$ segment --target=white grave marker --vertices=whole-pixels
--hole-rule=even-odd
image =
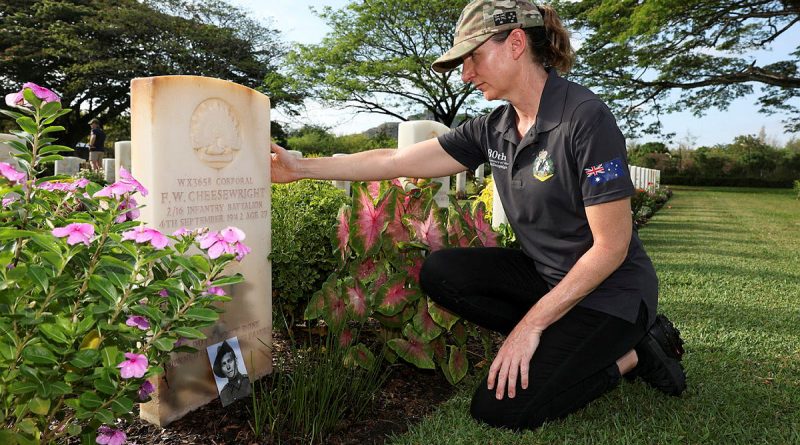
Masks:
[[[441,123],[433,121],[407,121],[399,124],[398,131],[398,149],[402,149],[415,143],[437,137],[450,131],[450,128]],[[449,207],[449,200],[448,195],[450,184],[450,177],[434,178],[443,185],[439,190],[434,198],[439,206],[445,208]]]
[[[188,342],[200,352],[193,354],[175,354],[165,368],[165,375],[153,380],[156,388],[152,401],[141,406],[141,418],[162,426],[218,397],[215,380],[203,349],[228,338],[238,337],[243,358],[252,380],[271,372],[271,266],[267,258],[271,248],[270,137],[270,99],[252,89],[223,80],[191,76],[166,76],[132,80],[132,170],[135,177],[150,190],[150,194],[142,199],[141,220],[168,234],[183,226],[189,228],[206,227],[216,231],[234,225],[247,233],[245,242],[253,251],[240,263],[233,264],[225,273],[242,272],[246,281],[225,290],[234,300],[224,305],[225,312],[218,323],[205,331],[208,336],[207,340]]]

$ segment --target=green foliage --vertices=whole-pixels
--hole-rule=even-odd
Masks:
[[[637,226],[643,226],[656,212],[662,208],[672,195],[672,191],[667,187],[662,187],[652,190],[636,189],[631,199],[631,206],[633,219]]]
[[[329,156],[339,153],[348,154],[380,148],[396,147],[398,141],[383,134],[372,137],[362,134],[356,134],[337,136],[329,132],[327,128],[311,125],[307,125],[289,134],[286,148],[300,151],[306,156],[312,154],[323,156]]]
[[[436,121],[451,125],[458,114],[476,106],[478,97],[472,85],[463,83],[456,72],[438,74],[430,70],[431,63],[452,45],[455,25],[466,0],[433,0],[422,2],[410,0],[378,0],[369,2],[351,1],[338,11],[326,6],[318,15],[332,28],[320,44],[301,46],[290,54],[288,60],[292,67],[298,88],[324,101],[343,103],[355,110],[385,114],[403,120],[422,111],[430,113]]]
[[[356,364],[368,367],[373,355],[358,339],[360,327],[370,316],[381,322],[380,335],[391,351],[386,357],[391,361],[400,358],[421,368],[430,369],[439,368],[451,383],[455,384],[463,378],[468,368],[466,342],[469,335],[476,335],[475,328],[439,306],[423,294],[419,286],[419,275],[424,259],[428,252],[447,247],[498,246],[498,236],[485,220],[482,205],[473,212],[463,210],[453,198],[450,209],[439,209],[433,197],[440,183],[423,181],[418,184],[397,180],[378,183],[354,183],[352,205],[343,207],[339,214],[337,232],[337,249],[341,262],[319,292],[315,293],[305,313],[307,319],[321,318],[342,343],[351,345],[347,352]]]
[[[796,194],[796,199],[800,199],[800,180],[795,180],[793,184],[793,189]]]
[[[302,320],[303,312],[313,293],[321,288],[322,284],[338,263],[332,247],[336,229],[336,217],[340,207],[349,201],[349,197],[326,181],[302,180],[293,183],[272,185],[272,251],[270,255],[273,272],[273,304],[276,309],[274,313],[277,318],[274,326],[291,330],[296,320]]]
[[[303,349],[290,349],[287,356],[278,357],[275,372],[263,380],[258,391],[252,391],[251,426],[257,439],[268,432],[274,443],[280,443],[282,439],[300,443],[324,443],[327,436],[337,428],[344,419],[356,421],[362,418],[373,404],[375,395],[389,374],[383,366],[375,365],[368,370],[351,364],[343,369],[342,364],[348,359],[347,350],[328,338],[327,344],[317,345]]]
[[[270,96],[274,107],[300,103],[302,94],[288,88],[289,84],[280,73],[285,46],[277,30],[260,24],[240,9],[219,0],[204,0],[189,2],[174,0],[119,0],[114,2],[73,0],[0,0],[0,96],[26,80],[43,85],[58,85],[63,104],[74,109],[88,111],[69,115],[63,125],[67,129],[62,139],[67,146],[73,146],[88,135],[90,119],[95,118],[111,123],[128,109],[131,78],[164,75],[199,75],[220,78],[263,91]]]
[[[69,148],[54,144],[53,134],[64,129],[51,123],[68,112],[57,102],[43,103],[27,88],[24,95],[30,106],[2,112],[15,120],[24,131],[13,132],[25,142],[11,144],[21,152],[15,155],[25,174],[22,178],[5,164],[0,179],[0,198],[4,198],[0,216],[0,410],[0,436],[3,444],[56,443],[78,435],[92,438],[100,425],[113,426],[118,418],[130,417],[134,401],[148,399],[142,392],[145,379],[158,375],[172,352],[194,352],[190,346],[175,346],[180,337],[206,338],[195,329],[212,325],[219,318],[220,304],[231,299],[211,292],[211,287],[241,283],[241,275],[226,277],[221,272],[233,259],[233,254],[211,259],[198,245],[197,233],[168,237],[131,220],[136,210],[132,195],[145,189],[132,178],[116,184],[118,193],[110,196],[101,187],[86,180],[60,181],[56,178],[35,179],[48,164],[60,159]],[[139,369],[134,369],[128,359],[137,359]]]
[[[577,52],[578,62],[571,75],[574,79],[597,90],[606,98],[630,134],[659,132],[661,126],[659,121],[649,127],[642,124],[645,115],[657,118],[660,114],[688,110],[700,116],[711,108],[725,109],[734,100],[754,92],[754,86],[761,86],[762,93],[757,102],[763,112],[771,113],[780,112],[790,117],[785,121],[787,130],[794,132],[800,129],[800,116],[797,104],[800,88],[797,40],[789,42],[796,50],[774,61],[772,49],[776,39],[798,34],[798,9],[795,1],[770,0],[754,3],[737,0],[693,1],[672,0],[654,1],[586,0],[576,1],[557,0],[554,5],[574,32],[584,37]]]
[[[76,175],[77,178],[83,178],[102,186],[106,185],[105,177],[102,171],[95,170],[83,168]]]

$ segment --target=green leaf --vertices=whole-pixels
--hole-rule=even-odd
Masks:
[[[208,261],[205,256],[201,255],[193,255],[190,259],[191,263],[199,270],[205,273],[209,273],[211,269],[210,270],[210,265]]]
[[[77,352],[70,362],[74,366],[78,368],[85,369],[90,367],[94,365],[99,359],[101,354],[97,350],[93,349],[84,349]]]
[[[71,343],[71,342],[66,336],[62,328],[54,324],[48,324],[39,324],[39,330],[43,333],[50,339],[58,343],[67,345]]]
[[[22,382],[13,382],[8,385],[8,389],[9,393],[14,394],[25,394],[35,392],[38,386],[36,383],[28,381],[24,381]]]
[[[157,309],[153,307],[145,305],[139,305],[131,307],[131,311],[135,314],[145,316],[152,324],[159,325],[163,318],[163,313]]]
[[[34,413],[43,416],[47,415],[49,411],[50,407],[50,400],[37,397],[33,397],[28,403],[28,408]]]
[[[72,387],[64,382],[55,382],[50,384],[51,392],[52,397],[59,397],[68,394],[72,393]]]
[[[49,251],[60,255],[61,251],[59,245],[57,241],[54,237],[48,235],[34,234],[30,236],[35,244]]]
[[[110,377],[107,373],[94,381],[94,387],[100,392],[104,394],[111,395],[115,394],[117,390],[117,386]]]
[[[82,429],[80,425],[76,423],[73,423],[68,426],[67,431],[69,435],[73,437],[77,436],[81,433]]]
[[[40,113],[43,117],[50,117],[56,113],[61,110],[61,104],[57,100],[52,102],[48,102],[42,105]]]
[[[14,347],[10,343],[0,342],[0,356],[5,360],[9,360],[9,361],[14,359],[14,355],[16,351]]]
[[[36,364],[53,365],[57,364],[58,362],[55,356],[51,351],[44,347],[36,345],[30,346],[23,349],[22,355],[24,359]]]
[[[449,346],[448,348],[450,353],[447,367],[452,379],[454,383],[458,383],[467,374],[468,368],[468,361],[466,348],[458,348],[454,346]]]
[[[38,165],[40,165],[65,159],[64,158],[64,157],[60,155],[56,154],[52,155],[49,155],[41,157],[38,158]]]
[[[71,152],[75,150],[67,146],[59,145],[47,145],[49,146],[41,147],[38,151],[39,156],[52,153]],[[59,128],[63,129],[63,127],[48,127],[51,128]]]
[[[113,368],[123,361],[122,358],[123,357],[116,346],[110,346],[102,349],[100,352],[103,364],[103,366]]]
[[[116,420],[114,415],[111,410],[105,409],[101,409],[103,410],[98,410],[94,412],[94,419],[98,421],[102,424],[109,425],[114,425]]]
[[[21,129],[27,133],[34,135],[39,131],[35,122],[31,117],[24,116],[16,119],[17,124],[19,125]]]
[[[132,273],[134,268],[132,264],[112,256],[104,255],[99,259],[98,266],[102,268],[112,268],[119,269],[129,274]]]
[[[174,347],[176,340],[164,337],[161,337],[153,343],[156,348],[162,351],[167,352],[171,352]]]
[[[0,429],[0,443],[7,445],[18,445],[19,443],[17,440],[17,434],[9,429]],[[1,112],[5,110],[0,110]]]
[[[240,274],[237,274],[219,279],[212,282],[212,286],[217,286],[217,287],[226,285],[230,285],[240,283],[244,281],[244,277]]]
[[[103,401],[95,392],[89,391],[82,393],[79,398],[80,404],[84,408],[92,410],[98,408],[103,405]]]
[[[119,416],[123,415],[128,414],[132,411],[133,407],[133,401],[126,397],[122,396],[114,399],[111,404],[111,408],[114,413]]]
[[[205,308],[192,308],[187,311],[185,315],[187,319],[212,322],[218,320],[219,314],[213,310]]]
[[[39,253],[39,256],[45,260],[57,270],[62,269],[64,261],[63,257],[58,253],[50,251],[44,251]]]
[[[116,304],[118,299],[118,294],[116,288],[105,278],[99,275],[95,275],[90,276],[89,284],[89,288],[98,292],[104,297],[108,299],[110,304]]]
[[[205,339],[206,335],[199,330],[191,327],[179,327],[172,329],[172,333],[184,338],[192,340],[195,339]]]
[[[49,286],[49,282],[48,275],[45,268],[37,265],[30,265],[28,271],[42,290],[42,291],[46,293]]]
[[[0,113],[1,113],[15,120],[19,118],[24,116],[23,114],[15,112],[8,110],[4,110],[0,109]]]

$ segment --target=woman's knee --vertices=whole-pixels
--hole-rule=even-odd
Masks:
[[[450,288],[454,279],[454,270],[451,258],[452,254],[452,250],[446,249],[432,252],[428,255],[423,263],[420,273],[420,285],[423,291],[430,296],[435,296],[443,293],[444,288]]]
[[[509,399],[505,397],[501,400],[496,399],[494,390],[487,390],[484,380],[484,387],[478,388],[473,397],[470,408],[470,415],[476,420],[489,426],[497,428],[505,428],[517,431],[536,428],[542,425],[546,419],[538,417],[535,413],[540,411],[536,405],[536,401],[516,399]]]

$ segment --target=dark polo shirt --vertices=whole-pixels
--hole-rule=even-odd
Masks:
[[[629,197],[635,192],[627,166],[625,141],[610,110],[594,93],[579,85],[560,77],[551,69],[544,88],[535,126],[520,140],[517,134],[515,109],[509,104],[501,106],[486,115],[472,119],[438,139],[443,148],[456,160],[471,170],[488,161],[508,219],[525,253],[535,261],[537,271],[551,286],[555,286],[594,243],[584,207]],[[622,265],[580,302],[579,306],[594,309],[635,323],[641,302],[647,305],[650,324],[656,315],[658,282],[653,266],[634,230],[631,239],[627,256]]]

